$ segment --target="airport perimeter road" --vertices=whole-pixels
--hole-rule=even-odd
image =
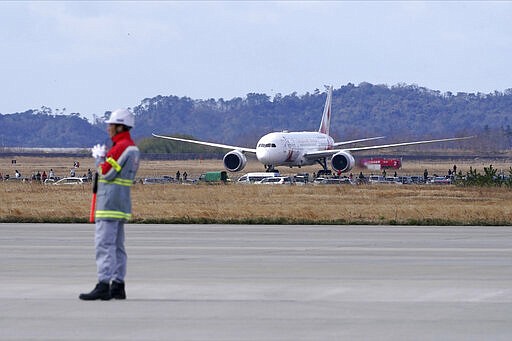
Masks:
[[[127,244],[129,259],[126,301],[107,301],[83,302],[78,299],[78,293],[92,290],[95,283],[93,225],[49,224],[0,224],[0,340],[512,340],[512,227],[410,227],[191,225],[127,225]]]

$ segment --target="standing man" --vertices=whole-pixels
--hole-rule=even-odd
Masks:
[[[133,183],[139,164],[139,150],[130,136],[130,129],[134,127],[134,115],[128,109],[119,109],[111,113],[110,119],[106,121],[108,125],[108,132],[113,143],[112,147],[107,153],[105,146],[97,145],[91,149],[95,158],[99,176],[95,220],[96,225],[95,238],[96,259],[98,282],[95,288],[89,293],[83,293],[78,297],[83,300],[97,300],[122,299],[126,299],[125,287],[126,263],[127,257],[124,245],[125,234],[124,229],[125,221],[131,218],[131,207],[130,188]]]

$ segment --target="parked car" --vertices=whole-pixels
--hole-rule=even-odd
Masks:
[[[390,177],[392,176],[387,177],[376,175],[371,175],[369,178],[369,183],[372,184],[393,184],[400,185],[403,183],[397,178],[399,177]]]
[[[385,179],[386,183],[391,184],[403,184],[402,179],[398,177],[390,176],[386,176]]]
[[[300,185],[304,185],[308,183],[309,181],[309,174],[307,173],[297,173],[293,178],[293,182],[296,184]]]
[[[53,183],[53,185],[81,185],[85,184],[83,178],[79,177],[65,177]]]
[[[411,176],[410,178],[412,183],[415,184],[420,184],[425,183],[425,181],[424,176]]]
[[[286,177],[271,177],[263,179],[260,181],[256,182],[256,184],[277,185],[289,185],[293,184],[292,178],[288,176]]]
[[[314,184],[323,184],[328,185],[335,184],[333,185],[348,184],[352,184],[352,183],[348,177],[343,177],[339,178],[317,178],[314,180]]]
[[[403,184],[413,184],[413,181],[411,176],[399,176],[398,175],[397,180]]]
[[[154,177],[146,178],[142,179],[142,184],[164,184],[171,183],[175,180],[172,177],[168,176],[165,176],[161,177]]]
[[[442,176],[438,176],[430,179],[431,180],[427,183],[434,184],[447,185],[452,184],[452,180],[453,179]]]
[[[253,183],[258,182],[266,178],[271,177],[278,177],[281,175],[277,172],[257,172],[253,173],[249,173],[245,174],[238,179],[237,183],[243,184],[244,183]]]

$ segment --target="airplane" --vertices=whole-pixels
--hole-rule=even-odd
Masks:
[[[267,172],[273,172],[277,166],[300,167],[317,163],[321,165],[324,173],[328,173],[327,159],[330,159],[331,168],[336,172],[349,172],[355,165],[355,160],[351,152],[357,151],[379,149],[403,146],[461,140],[467,139],[472,137],[463,137],[438,139],[358,147],[342,148],[344,145],[385,138],[381,136],[340,142],[335,142],[329,134],[331,114],[332,86],[326,86],[327,96],[321,122],[318,131],[291,132],[287,131],[269,133],[260,138],[255,148],[250,148],[203,141],[186,139],[168,136],[164,136],[152,133],[154,137],[232,150],[223,157],[224,168],[231,172],[237,172],[243,170],[247,163],[247,158],[245,154],[252,154],[256,156],[257,160],[265,166]]]

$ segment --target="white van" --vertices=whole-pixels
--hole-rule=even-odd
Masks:
[[[240,183],[252,183],[263,180],[263,179],[271,177],[278,177],[281,175],[277,172],[255,172],[253,173],[249,173],[245,174],[239,178],[237,182]]]
[[[280,176],[278,177],[268,177],[260,181],[256,182],[254,183],[256,184],[269,185],[292,185],[293,183],[292,178],[289,176]]]

